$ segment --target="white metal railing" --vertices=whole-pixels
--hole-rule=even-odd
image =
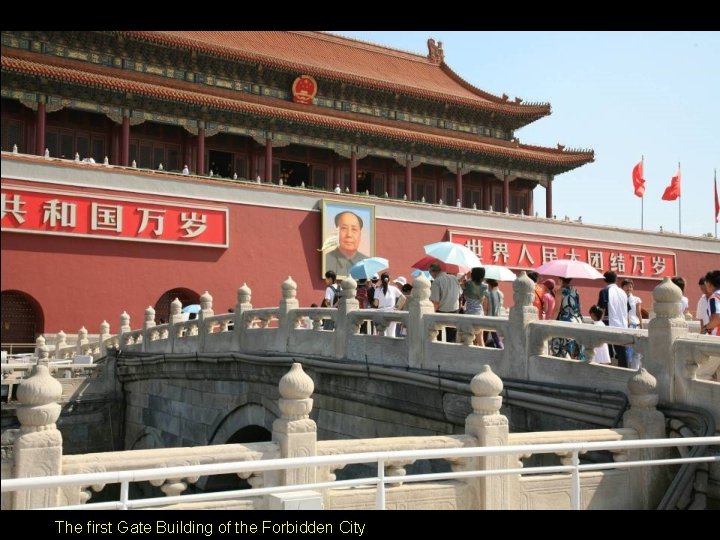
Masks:
[[[720,436],[704,437],[527,445],[502,446],[358,453],[339,455],[235,462],[220,464],[169,467],[97,473],[78,474],[3,480],[0,486],[2,492],[82,485],[96,485],[120,483],[120,499],[115,501],[60,507],[56,509],[133,509],[166,506],[178,503],[215,501],[310,489],[346,487],[372,484],[377,487],[376,509],[385,509],[385,485],[389,483],[403,483],[444,480],[514,474],[570,473],[571,487],[571,504],[573,509],[580,509],[580,472],[689,463],[720,462],[720,455],[689,458],[678,458],[606,463],[580,464],[579,453],[601,450],[626,450],[647,448],[720,445]],[[129,500],[129,483],[134,482],[181,477],[296,469],[306,467],[364,463],[377,463],[377,476],[341,481],[319,482],[220,492]],[[484,456],[515,456],[524,454],[555,453],[570,453],[571,464],[567,465],[435,473],[406,476],[386,476],[384,470],[386,461],[401,460],[464,458]]]

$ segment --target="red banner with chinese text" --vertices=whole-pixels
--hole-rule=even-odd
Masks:
[[[103,195],[93,196],[67,191],[3,185],[1,198],[2,231],[112,239],[216,247],[228,247],[228,209],[189,203],[176,204],[161,200],[123,198]]]
[[[484,264],[500,265],[518,269],[533,269],[551,260],[562,259],[571,259],[586,262],[602,273],[613,269],[621,276],[659,279],[676,275],[676,258],[674,253],[653,248],[641,249],[601,244],[539,240],[507,236],[470,234],[466,233],[450,232],[450,241],[464,245],[473,251]]]

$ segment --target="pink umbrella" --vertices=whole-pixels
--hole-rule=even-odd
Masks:
[[[565,259],[559,260],[552,260],[534,269],[540,274],[543,275],[555,276],[563,278],[591,279],[602,279],[603,275],[590,265],[581,261]]]

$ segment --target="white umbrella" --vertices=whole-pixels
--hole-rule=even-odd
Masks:
[[[581,261],[566,259],[555,260],[549,261],[540,266],[535,269],[539,274],[559,277],[564,278],[591,279],[602,279],[603,275],[590,265]]]
[[[508,268],[504,266],[496,265],[484,265],[485,273],[485,279],[493,279],[497,281],[515,281],[517,278],[516,274]]]
[[[475,254],[469,249],[463,245],[452,242],[438,242],[424,246],[426,254],[448,264],[452,264],[469,269],[482,266],[481,262]]]

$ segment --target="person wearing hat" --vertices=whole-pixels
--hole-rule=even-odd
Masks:
[[[555,283],[553,279],[547,279],[543,281],[546,291],[542,297],[542,301],[543,311],[541,319],[550,320],[553,314],[556,302],[555,299]]]

